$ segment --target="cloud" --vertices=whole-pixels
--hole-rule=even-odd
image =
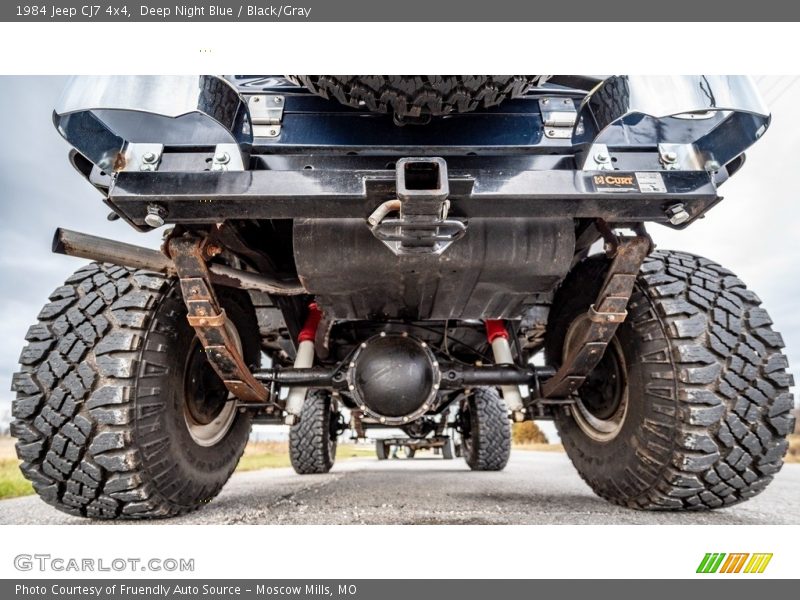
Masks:
[[[153,247],[157,244],[157,236],[140,234],[121,221],[110,222],[105,218],[109,212],[100,195],[72,168],[67,158],[69,147],[52,126],[51,114],[63,87],[66,77],[0,77],[0,129],[3,133],[0,143],[0,235],[3,251],[0,255],[0,335],[0,416],[6,411],[13,395],[10,391],[11,374],[17,369],[17,362],[26,332],[52,291],[85,262],[79,259],[55,255],[50,252],[52,236],[56,227],[62,226]]]

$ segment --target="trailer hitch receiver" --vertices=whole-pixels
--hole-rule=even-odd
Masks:
[[[451,244],[466,233],[466,224],[460,220],[448,218],[449,204],[449,187],[447,165],[443,158],[402,158],[396,164],[396,180],[397,200],[391,200],[378,207],[368,221],[374,235],[385,244],[396,254],[422,253],[440,254]],[[389,212],[399,209],[399,218],[382,218]]]

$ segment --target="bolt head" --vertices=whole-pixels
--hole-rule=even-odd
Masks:
[[[599,163],[605,163],[609,161],[609,156],[607,153],[603,152],[599,152],[595,154],[595,161]]]
[[[277,136],[277,130],[275,129],[270,129],[269,131],[269,135],[272,136]]]
[[[279,96],[275,96],[277,97],[274,97],[274,103],[279,104],[284,100]]]
[[[676,226],[684,223],[691,219],[691,215],[686,210],[682,202],[669,207],[665,211],[671,224]]]
[[[150,227],[157,228],[163,226],[165,222],[161,215],[157,213],[148,213],[144,218],[145,223]]]
[[[214,161],[218,163],[225,164],[229,162],[230,161],[230,157],[227,152],[220,152],[214,155]]]
[[[151,163],[155,162],[157,158],[157,155],[153,152],[147,152],[142,155],[142,159],[144,162]]]
[[[663,154],[663,160],[668,163],[673,163],[677,161],[678,157],[677,153],[673,151],[668,151]]]

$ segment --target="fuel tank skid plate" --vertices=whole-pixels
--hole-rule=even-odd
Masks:
[[[420,254],[396,255],[374,236],[362,219],[296,219],[294,226],[294,256],[301,281],[310,294],[314,295],[327,316],[338,319],[404,318],[411,319],[456,319],[519,318],[540,295],[552,291],[569,270],[575,247],[574,227],[571,219],[492,218],[470,220],[467,233],[441,254]]]

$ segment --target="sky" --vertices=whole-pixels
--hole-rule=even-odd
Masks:
[[[70,165],[67,158],[69,147],[52,126],[51,114],[65,82],[63,77],[0,77],[0,249],[0,370],[0,420],[7,419],[12,395],[9,388],[26,332],[46,300],[48,295],[85,261],[50,253],[53,231],[60,226],[133,243],[157,247],[159,235],[137,233],[122,221],[110,222],[100,196]],[[800,77],[756,77],[774,117],[770,129],[748,153],[744,168],[720,188],[725,200],[712,209],[705,218],[681,232],[654,225],[648,227],[658,247],[687,251],[712,259],[736,273],[761,298],[784,339],[794,377],[800,382],[800,310],[796,309],[800,291],[800,195],[797,191],[800,153],[796,108],[800,103]]]

